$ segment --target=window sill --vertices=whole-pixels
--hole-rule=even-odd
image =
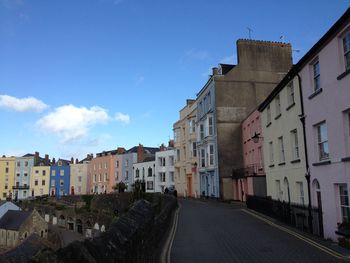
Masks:
[[[350,69],[347,69],[346,71],[341,74],[337,77],[337,80],[341,80],[343,78],[347,75],[350,74]]]
[[[274,164],[272,164],[268,166],[271,168],[274,167]]]
[[[274,119],[276,120],[281,117],[281,113],[277,115]]]
[[[324,90],[321,88],[319,89],[309,96],[308,99],[312,99],[313,98],[322,92]]]
[[[329,160],[325,160],[327,161],[323,161],[311,164],[314,166],[318,166],[327,165],[331,164],[331,161]]]
[[[295,104],[295,102],[294,102],[286,108],[286,112],[287,111],[292,108]]]
[[[271,122],[270,122],[265,126],[268,127],[271,125]]]
[[[286,165],[285,164],[287,163],[283,162],[278,164],[280,166]]]
[[[299,159],[294,159],[296,160],[292,160],[291,163],[298,163],[302,161]]]
[[[345,157],[340,160],[343,162],[349,162],[350,161],[350,157]]]

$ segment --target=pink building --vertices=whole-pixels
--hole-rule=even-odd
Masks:
[[[260,112],[255,109],[242,123],[242,136],[243,156],[243,160],[244,166],[240,178],[235,178],[233,181],[234,192],[236,194],[233,199],[244,201],[246,201],[246,195],[253,195],[266,196],[266,181],[263,163],[261,129]]]
[[[349,198],[350,176],[350,53],[350,8],[296,65],[301,81],[305,117],[306,142],[310,175],[311,199],[312,206],[322,207],[324,236],[326,238],[336,239],[337,223],[350,223],[350,207]]]

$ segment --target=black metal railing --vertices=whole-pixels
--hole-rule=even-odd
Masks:
[[[27,190],[29,189],[29,186],[19,186],[15,185],[17,186],[12,186],[12,189],[24,190],[22,189]]]
[[[297,228],[301,230],[306,232],[310,232],[316,235],[323,237],[323,228],[322,209],[318,208],[312,207],[311,211],[313,224],[312,232],[308,229],[308,206],[304,205],[287,202],[278,200],[274,200],[269,197],[261,197],[248,195],[246,203],[248,208],[252,209],[260,213],[264,214],[268,216],[276,219],[284,223]]]

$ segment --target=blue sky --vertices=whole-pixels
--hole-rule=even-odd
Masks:
[[[221,62],[236,63],[236,39],[249,37],[247,27],[252,28],[252,39],[279,41],[282,35],[283,40],[292,44],[295,63],[312,46],[349,7],[349,2],[341,0],[266,1],[152,0],[0,0],[0,120],[1,124],[0,155],[22,155],[28,152],[38,151],[56,158],[83,157],[88,153],[94,153],[119,147],[129,148],[140,143],[146,146],[158,146],[173,137],[172,126],[179,116],[179,111],[185,104],[186,98],[193,98],[206,82],[211,68]]]

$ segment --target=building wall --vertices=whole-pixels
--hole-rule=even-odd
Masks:
[[[49,194],[50,180],[50,166],[33,166],[32,168],[31,166],[30,186],[30,195],[33,196],[38,196],[47,195]]]
[[[15,198],[21,199],[25,199],[29,197],[31,195],[30,190],[30,186],[31,168],[34,164],[34,156],[30,157],[17,157],[15,162],[15,174],[13,194]]]
[[[123,168],[122,170],[123,164],[123,154],[116,154],[114,160],[114,185],[121,182],[123,179]]]
[[[114,159],[113,155],[109,154],[104,155],[102,152],[101,155],[97,156],[91,160],[90,168],[91,184],[90,189],[90,193],[108,193],[112,191],[112,186],[109,182],[109,179],[112,175],[114,178]]]
[[[174,161],[175,163],[174,149],[170,149],[162,151],[156,152],[155,157],[155,192],[164,192],[165,188],[174,187],[175,187],[175,179],[174,181],[175,176]]]
[[[196,198],[200,196],[199,182],[199,176],[197,171],[198,165],[197,133],[197,104],[195,100],[187,100],[186,106],[180,110],[180,118],[173,126],[175,138],[174,144],[175,148],[174,150],[175,158],[175,187],[177,190],[179,196],[188,196]]]
[[[263,160],[263,154],[262,145],[263,147],[261,124],[260,115],[260,111],[254,110],[242,123],[242,136],[243,158],[243,174],[237,175],[238,179],[234,179],[234,199],[244,201],[246,200],[246,195],[254,195],[258,194],[253,189],[259,189],[259,194],[265,192],[261,188],[266,188],[265,174]],[[252,138],[254,135],[258,136],[257,142],[254,142]],[[255,180],[256,175],[262,177],[262,178]],[[260,187],[257,186],[258,182],[262,184]]]
[[[15,172],[15,162],[16,158],[14,157],[1,157],[0,160],[0,200],[4,200],[13,193],[13,189],[12,188],[14,184]]]
[[[146,192],[156,192],[155,182],[156,178],[155,170],[156,162],[154,161],[151,161],[147,162],[133,163],[133,182],[138,181],[145,182],[145,188]]]
[[[289,201],[300,204],[308,204],[308,200],[307,183],[305,177],[306,169],[303,131],[302,124],[300,120],[301,108],[301,102],[299,90],[298,78],[296,76],[292,81],[294,92],[295,102],[294,106],[288,102],[288,84],[279,92],[280,104],[280,115],[276,110],[277,96],[273,99],[269,105],[263,110],[261,122],[262,127],[264,162],[266,174],[267,190],[267,195],[277,200]],[[294,139],[292,131],[297,131],[298,156],[295,155]],[[284,161],[282,156],[279,138],[282,137],[284,153]],[[270,107],[271,116],[270,121],[268,119],[268,107]],[[273,151],[273,158],[271,158],[271,148]],[[272,141],[272,148],[270,147]]]
[[[74,189],[74,194],[77,195],[85,194],[89,193],[87,187],[87,181],[88,171],[89,161],[84,163],[70,164],[70,192],[68,193],[72,194],[72,190]]]
[[[51,196],[54,192],[54,195],[58,198],[63,195],[68,195],[70,190],[70,167],[68,164],[64,164],[60,165],[57,163],[53,165],[52,165],[50,169],[50,194]]]
[[[343,221],[340,204],[340,195],[339,190],[341,185],[344,185],[348,193],[350,188],[350,164],[346,158],[350,156],[350,127],[348,113],[350,109],[350,75],[339,78],[340,75],[345,72],[345,63],[342,39],[344,35],[349,33],[349,16],[347,22],[340,27],[328,43],[311,58],[306,62],[300,72],[306,118],[306,132],[307,144],[310,166],[312,197],[312,206],[322,206],[323,214],[324,234],[325,238],[329,238],[336,239],[335,231],[337,228],[337,224]],[[321,160],[319,156],[317,125],[324,121],[326,127],[329,151],[329,157]],[[320,70],[320,87],[322,91],[316,95],[314,93],[313,64],[318,59]],[[319,192],[320,200],[316,199]],[[319,189],[317,189],[317,181],[319,185]]]

